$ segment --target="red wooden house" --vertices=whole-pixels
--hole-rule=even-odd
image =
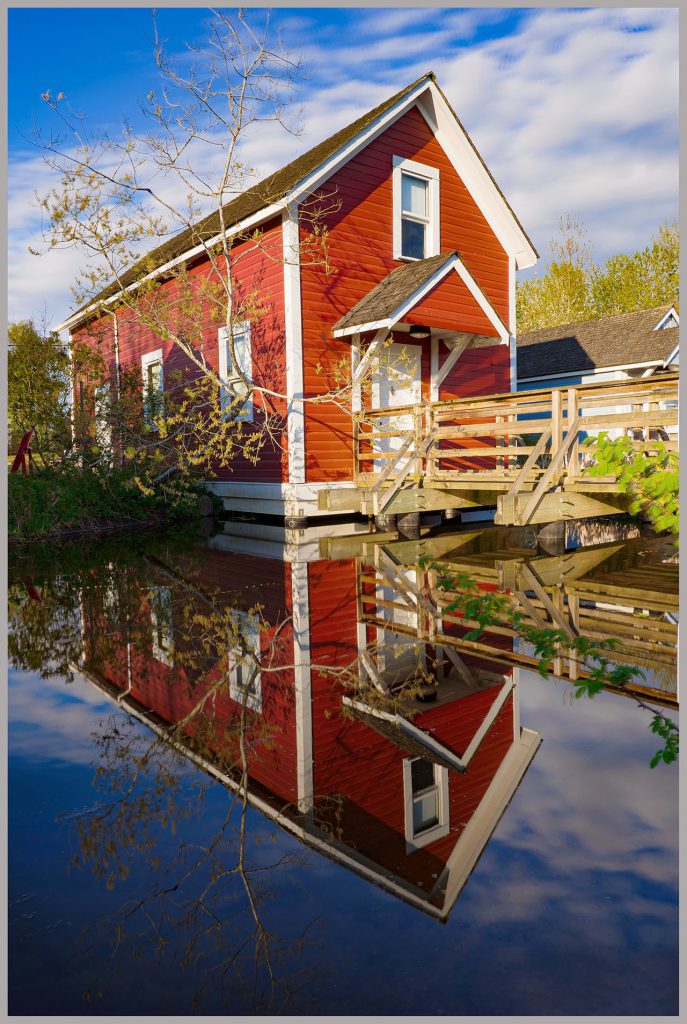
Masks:
[[[348,409],[334,402],[307,402],[330,388],[326,370],[345,361],[358,381],[379,355],[382,341],[392,335],[391,359],[398,354],[394,346],[405,345],[404,375],[392,387],[380,364],[370,399],[376,407],[508,391],[515,388],[515,270],[533,265],[538,255],[435,80],[431,72],[229,203],[223,214],[235,237],[237,294],[260,293],[261,313],[234,330],[235,351],[243,369],[254,382],[277,395],[255,392],[241,415],[258,430],[266,410],[280,418],[282,435],[278,443],[266,442],[257,465],[237,459],[229,472],[216,473],[212,485],[228,508],[298,518],[318,516],[318,492],[325,488],[353,487],[352,414],[362,397],[354,387]],[[179,353],[139,324],[134,313],[113,309],[94,324],[94,306],[77,311],[62,326],[74,340],[102,336],[116,385],[117,367],[140,366],[145,379],[164,390],[165,376],[179,365]],[[147,273],[162,275],[181,263],[197,281],[210,272],[204,244],[217,237],[219,219],[214,213],[192,231],[186,230],[149,255],[145,270],[134,267],[121,282],[131,288]],[[320,192],[332,198],[333,208],[325,214],[331,268],[302,259],[301,244],[306,238],[305,209]],[[227,354],[226,332],[208,310],[201,329],[205,354],[228,383],[236,373]],[[174,302],[174,279],[163,284]],[[262,232],[259,245],[249,237],[254,228]]]
[[[183,722],[226,666],[210,658],[200,671],[189,671],[182,654],[194,641],[183,612],[203,609],[211,592],[214,612],[240,620],[244,638],[258,656],[263,669],[252,682],[247,701],[248,790],[250,803],[310,846],[442,921],[446,918],[539,747],[540,735],[520,726],[515,671],[490,662],[491,672],[480,670],[479,659],[472,659],[473,680],[467,684],[448,669],[435,702],[417,706],[415,715],[392,714],[371,705],[339,673],[355,662],[371,635],[359,618],[355,559],[304,561],[262,556],[260,541],[224,536],[221,547],[167,565],[155,560],[149,577],[135,582],[136,642],[127,635],[126,616],[116,614],[117,597],[84,603],[84,675],[153,729]],[[189,717],[178,740],[201,767],[235,790],[240,774],[235,763],[236,723],[241,701],[240,657],[229,653],[229,689],[204,704],[202,714]],[[203,730],[203,719],[212,720],[200,756],[193,739]],[[258,628],[251,629],[251,608],[261,605]]]

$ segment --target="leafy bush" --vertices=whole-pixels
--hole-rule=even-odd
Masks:
[[[86,530],[106,523],[119,524],[144,523],[152,518],[187,518],[195,515],[198,495],[204,491],[201,487],[185,478],[172,479],[158,485],[154,492],[141,486],[135,476],[122,472],[100,472],[92,467],[68,473],[48,468],[31,475],[10,475],[8,479],[8,530],[10,538],[22,541],[78,529]]]

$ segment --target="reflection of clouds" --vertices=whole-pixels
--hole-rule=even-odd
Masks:
[[[560,686],[521,670],[519,693],[522,725],[539,731],[544,741],[489,845],[482,867],[475,872],[469,887],[475,924],[537,923],[538,928],[557,920],[563,932],[570,931],[572,922],[579,922],[580,934],[590,937],[594,947],[622,948],[627,942],[626,927],[641,928],[643,945],[651,934],[659,946],[672,942],[675,911],[677,872],[677,772],[668,765],[651,770],[648,761],[660,742],[649,729],[650,715],[628,699],[607,694],[568,703]]]
[[[104,718],[115,711],[113,703],[77,674],[73,683],[67,684],[63,678],[42,679],[35,673],[23,671],[10,671],[8,704],[9,716],[9,753],[13,755],[35,760],[55,759],[72,763],[90,764],[95,754],[92,734],[99,720],[94,712],[101,711]]]

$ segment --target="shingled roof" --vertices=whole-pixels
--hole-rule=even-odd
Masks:
[[[345,127],[248,189],[225,205],[222,210],[225,227],[229,228],[284,198],[292,188],[394,105],[424,81],[436,81],[434,73],[429,72],[421,77]],[[111,284],[77,312],[82,312],[92,304],[105,300],[153,270],[181,256],[196,246],[219,235],[221,221],[218,209],[194,225],[183,230],[150,252],[125,272],[118,281]]]
[[[654,329],[672,306],[668,304],[649,309],[524,333],[517,337],[517,370],[519,379],[561,375],[603,367],[626,366],[641,363],[661,363],[671,355],[679,342],[679,327]]]
[[[379,118],[423,83],[433,83],[505,205],[536,257],[536,251],[518,219],[462,124],[437,83],[435,74],[430,71],[345,127],[237,196],[223,207],[222,218],[227,230],[285,198],[291,190]],[[153,271],[176,259],[219,234],[221,221],[219,211],[214,211],[196,224],[184,229],[152,250],[86,304],[70,316],[66,323],[95,305],[111,297]]]
[[[459,254],[455,251],[450,251],[429,258],[402,265],[393,270],[334,325],[333,331],[342,330],[348,327],[372,323],[385,320],[432,277],[443,265]]]

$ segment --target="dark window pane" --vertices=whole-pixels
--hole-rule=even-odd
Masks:
[[[410,220],[402,219],[402,256],[420,259],[425,258],[425,225]]]
[[[423,790],[427,789],[435,784],[434,769],[434,763],[421,759],[417,759],[411,762],[411,769],[412,789],[413,793],[417,793]]]

